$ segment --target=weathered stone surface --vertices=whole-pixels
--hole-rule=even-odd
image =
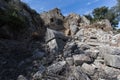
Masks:
[[[117,34],[113,36],[111,42],[111,46],[113,46],[120,47],[120,34]]]
[[[41,65],[39,68],[39,72],[38,70],[33,76],[33,80],[42,79],[43,75],[44,71],[45,73],[46,68],[45,67]]]
[[[46,42],[49,42],[50,40],[59,38],[60,39],[64,39],[62,40],[66,39],[66,38],[62,32],[60,32],[47,28],[47,30],[45,38]]]
[[[84,42],[85,39],[84,34],[84,29],[80,29],[75,35],[78,39],[79,40],[82,42]]]
[[[68,57],[67,59],[66,57],[66,61],[71,67],[74,63],[74,61],[72,57]]]
[[[86,63],[83,63],[82,68],[85,70],[83,70],[86,74],[93,75],[94,75],[96,69],[95,65],[92,64],[90,65]]]
[[[77,67],[76,67],[72,70],[71,74],[68,78],[67,80],[90,80],[90,79],[82,70],[80,66]]]
[[[59,31],[64,29],[64,28],[63,24],[64,26],[63,21],[64,17],[61,13],[60,9],[56,8],[52,10],[49,10],[51,11],[41,13],[40,16],[44,21],[45,22],[45,26],[49,27],[51,29]]]
[[[94,60],[94,64],[96,67],[97,68],[101,69],[103,66],[104,62],[105,62],[103,58],[98,56],[97,59]]]
[[[73,25],[78,25],[80,21],[80,16],[76,14],[72,14],[68,15],[65,19],[65,24],[64,24],[66,28],[70,28],[68,27],[72,24]]]
[[[74,54],[82,53],[78,50],[78,48],[75,42],[70,42],[66,43],[66,44],[64,48],[64,52],[63,53],[64,57],[70,57]],[[78,51],[78,52],[77,53],[77,51]]]
[[[77,55],[73,55],[74,62],[76,65],[80,65],[84,63],[90,63],[92,61],[90,57],[84,54],[81,54]]]
[[[74,25],[70,25],[71,34],[74,35],[78,30],[78,26]]]
[[[78,46],[81,50],[86,51],[84,50],[89,50],[90,48],[90,46],[88,44],[78,43]]]
[[[19,75],[17,79],[18,80],[27,80],[23,75]]]
[[[50,74],[59,74],[60,70],[61,72],[63,68],[64,70],[66,63],[66,61],[61,61],[59,62],[58,62],[54,64],[50,65],[52,66],[47,67],[47,73]]]
[[[86,49],[85,54],[91,57],[92,58],[96,59],[99,53],[99,50],[87,50]]]
[[[112,67],[104,66],[103,68],[105,72],[108,76],[115,77],[116,77],[120,74],[120,70],[118,69],[116,69]]]
[[[64,27],[66,28],[65,32],[67,32],[68,35],[68,33],[67,31],[69,30],[69,35],[74,35],[78,29],[80,21],[80,16],[76,14],[71,14],[67,16],[64,21]]]
[[[120,68],[120,62],[119,64],[120,60],[120,56],[116,55],[105,54],[104,58],[107,65],[117,68]]]
[[[67,40],[67,39],[62,32],[58,32],[54,30],[50,29],[47,28],[47,30],[46,34],[45,39],[51,51],[56,51],[54,52],[59,51],[61,51],[63,48],[65,44],[65,40]]]
[[[119,47],[115,47],[111,46],[102,45],[99,47],[100,55],[103,56],[106,54],[116,55],[120,55],[120,51],[119,53],[120,49]]]
[[[85,26],[90,25],[90,21],[84,16],[82,16],[81,19],[81,23],[80,24],[81,26]]]
[[[120,75],[118,75],[117,78],[117,80],[120,80]]]
[[[99,22],[96,23],[102,24],[106,27],[103,28],[103,30],[108,31],[114,30],[113,29],[109,20],[105,19]]]
[[[100,29],[92,28],[82,28],[74,35],[79,38],[77,39],[83,42],[96,42],[96,43],[100,42],[105,43],[110,43],[110,42],[112,39],[113,34],[111,33],[106,32]]]
[[[49,46],[50,50],[50,51],[55,52],[63,51],[61,50],[64,48],[65,42],[63,40],[59,39],[54,39],[50,41],[50,43],[49,41],[47,45]]]
[[[107,79],[103,79],[99,78],[98,80],[105,80]]]
[[[60,11],[60,10],[56,8],[47,12],[41,13],[40,15],[33,10],[31,9],[25,4],[19,0],[0,0],[0,11],[2,15],[0,15],[0,71],[0,80],[17,80],[15,79],[22,80],[115,80],[119,80],[120,68],[120,34],[115,35],[112,30],[113,30],[109,21],[105,19],[101,21],[93,23],[90,24],[90,21],[86,19],[86,17],[75,14],[71,14],[68,16],[63,16]],[[65,37],[63,32],[65,32]],[[54,53],[58,53],[59,54],[54,54]],[[10,15],[15,15],[13,16]],[[66,39],[68,38],[69,40]]]

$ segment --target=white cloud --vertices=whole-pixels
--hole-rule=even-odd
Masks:
[[[32,1],[33,0],[22,0],[20,1],[28,3]]]
[[[87,5],[91,5],[91,2],[88,2]]]
[[[94,1],[88,2],[87,5],[90,5],[95,3],[99,1],[100,0],[96,0]]]

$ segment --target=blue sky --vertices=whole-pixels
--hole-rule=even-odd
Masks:
[[[68,15],[69,13],[73,13],[73,12],[81,15],[89,13],[95,8],[103,6],[106,6],[111,7],[115,5],[116,4],[116,0],[21,0],[26,3],[30,6],[30,7],[34,9],[39,13],[44,12],[42,11],[47,11],[57,7],[57,8],[61,9],[61,11],[64,15]]]

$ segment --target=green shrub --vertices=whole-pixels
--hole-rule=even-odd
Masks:
[[[27,25],[25,21],[25,17],[20,15],[19,13],[18,15],[18,11],[14,9],[11,9],[5,12],[0,13],[0,23],[1,25],[0,26],[4,25],[8,25],[10,30],[15,31],[13,32],[18,32],[19,30],[19,32],[26,28]]]

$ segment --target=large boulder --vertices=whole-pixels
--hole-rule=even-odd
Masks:
[[[45,37],[45,41],[48,42],[51,40],[56,39],[61,39],[65,40],[66,38],[62,32],[56,31],[49,28],[48,27],[46,33]]]
[[[48,75],[53,74],[58,74],[64,69],[66,65],[66,61],[61,61],[56,63],[55,63],[47,67],[47,74],[50,74]]]
[[[52,51],[56,51],[54,52],[62,51],[64,47],[65,43],[65,42],[67,39],[62,32],[58,32],[54,30],[47,28],[47,30],[45,38],[46,41],[48,46],[49,46],[51,52]]]
[[[82,65],[84,63],[90,63],[92,60],[90,57],[84,54],[81,54],[77,55],[73,55],[74,63],[77,65]]]
[[[96,71],[96,67],[92,64],[93,65],[90,65],[86,63],[85,62],[82,66],[83,69],[85,73],[87,73],[89,75],[94,75],[95,71]]]
[[[116,77],[120,74],[120,70],[118,69],[116,69],[112,67],[104,66],[103,68],[105,72],[108,76],[115,77]]]
[[[63,53],[64,57],[69,57],[75,54],[79,54],[82,53],[78,48],[76,43],[74,42],[70,42],[66,43],[66,44],[64,48],[64,52]]]
[[[78,30],[78,26],[76,25],[70,25],[71,35],[74,35]]]
[[[120,56],[116,55],[105,54],[107,55],[104,56],[105,62],[108,66],[109,66],[117,68],[120,68]]]
[[[99,50],[91,49],[93,50],[87,50],[86,49],[85,54],[90,56],[91,58],[96,59],[99,53]]]
[[[111,46],[113,46],[120,47],[120,34],[117,34],[113,36],[111,42]]]
[[[88,74],[85,74],[82,70],[80,66],[76,66],[78,67],[72,67],[74,68],[70,70],[72,70],[70,73],[69,78],[68,76],[67,80],[92,80],[86,75]]]
[[[119,47],[115,47],[111,46],[102,45],[99,47],[100,55],[103,56],[106,54],[116,55],[120,55],[120,48]]]

